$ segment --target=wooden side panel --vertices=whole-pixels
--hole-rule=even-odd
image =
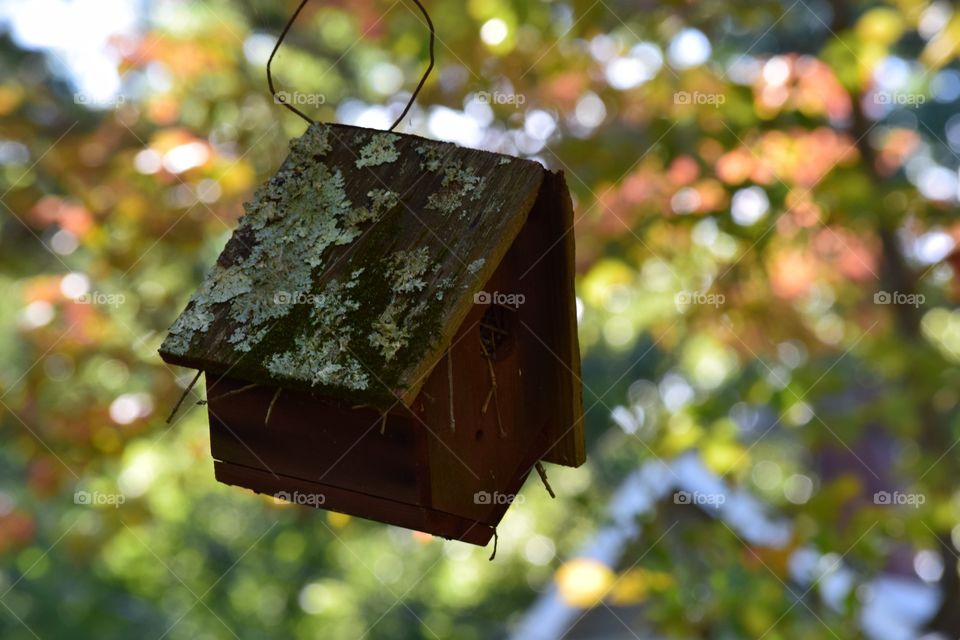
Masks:
[[[276,389],[261,386],[223,397],[247,385],[245,381],[211,376],[208,385],[212,453],[215,460],[215,474],[218,481],[268,495],[292,498],[299,504],[331,510],[484,546],[494,533],[492,525],[432,508],[425,431],[403,408],[388,417],[385,433],[380,434],[381,416],[370,409],[342,407],[294,390],[284,389],[274,404],[268,425],[263,422]]]
[[[297,492],[301,494],[323,497],[322,508],[364,518],[430,533],[441,537],[483,546],[488,543],[494,532],[493,527],[482,523],[458,517],[431,509],[394,501],[325,484],[307,482],[302,480],[230,463],[215,462],[215,478],[222,483],[245,488],[268,495],[286,494],[293,495]]]
[[[536,344],[539,349],[537,357],[550,361],[543,372],[551,400],[546,413],[546,449],[540,459],[572,467],[580,466],[586,459],[583,423],[583,409],[580,356],[576,321],[574,222],[572,203],[562,172],[552,173],[548,172],[527,223],[510,252],[511,265],[523,289],[539,293],[535,299],[539,313],[533,314],[521,329],[521,338]]]
[[[262,470],[269,475],[288,476],[413,504],[429,505],[429,482],[418,483],[419,476],[428,477],[425,442],[409,416],[389,415],[385,434],[380,435],[381,419],[377,412],[369,409],[350,409],[322,401],[302,392],[284,389],[274,404],[268,425],[264,420],[276,388],[258,387],[224,397],[222,395],[247,385],[245,381],[208,376],[208,391],[212,454],[215,459]]]

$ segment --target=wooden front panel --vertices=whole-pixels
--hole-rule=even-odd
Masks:
[[[542,190],[520,234],[483,290],[494,303],[499,294],[501,306],[507,309],[509,339],[503,350],[496,353],[493,362],[498,394],[485,415],[480,411],[491,387],[491,377],[481,344],[481,326],[488,303],[475,304],[452,341],[452,368],[444,356],[437,363],[413,407],[427,425],[433,507],[496,525],[510,504],[496,502],[495,493],[512,495],[519,491],[533,463],[540,459],[572,466],[581,464],[585,457],[582,418],[582,398],[573,283],[572,207],[561,174],[547,174]],[[449,371],[453,374],[453,401],[455,429],[451,429]],[[479,491],[491,495],[490,503],[477,503],[473,498]],[[500,436],[494,401],[498,403],[505,436]]]
[[[381,419],[377,412],[369,409],[351,409],[327,403],[302,392],[284,389],[275,403],[268,424],[264,424],[267,409],[275,392],[274,388],[258,387],[225,397],[219,397],[248,383],[240,380],[210,376],[207,385],[210,419],[212,455],[215,459],[266,472],[272,476],[285,476],[413,504],[429,505],[429,486],[423,438],[407,416],[389,415],[385,434],[380,435]],[[417,484],[421,475],[425,482]]]
[[[553,378],[548,369],[554,365],[553,358],[544,354],[541,345],[527,336],[524,324],[540,324],[533,318],[542,311],[536,307],[543,293],[534,291],[535,280],[523,281],[517,279],[513,260],[509,254],[483,290],[491,296],[524,296],[524,302],[511,309],[509,304],[500,304],[505,327],[509,334],[505,343],[494,353],[493,366],[497,384],[496,396],[491,399],[486,415],[481,412],[493,381],[480,342],[488,304],[475,304],[454,339],[452,354],[454,429],[450,427],[450,361],[445,357],[438,362],[413,408],[419,412],[430,431],[428,446],[431,465],[433,507],[496,525],[509,507],[509,497],[518,492],[532,465],[539,457],[530,453],[554,413],[553,404],[557,402]],[[497,417],[498,405],[504,436],[500,432]],[[474,500],[477,493],[490,500]]]

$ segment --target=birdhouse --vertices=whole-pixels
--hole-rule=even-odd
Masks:
[[[477,544],[486,544],[535,464],[541,460],[574,467],[585,461],[574,288],[573,208],[562,174],[548,171],[538,163],[421,138],[342,125],[314,123],[296,140],[277,174],[257,190],[217,262],[171,328],[159,351],[165,362],[205,371],[212,454],[218,481],[297,502]]]

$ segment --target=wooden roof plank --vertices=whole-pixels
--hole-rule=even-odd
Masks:
[[[258,189],[217,262],[170,331],[160,350],[166,361],[274,386],[291,386],[385,409],[400,399],[410,404],[469,310],[473,296],[489,278],[523,226],[547,171],[538,163],[421,138],[342,125],[316,123],[291,144],[291,152],[276,175]]]

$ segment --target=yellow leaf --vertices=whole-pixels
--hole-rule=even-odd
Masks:
[[[555,579],[560,595],[564,602],[573,607],[585,608],[595,606],[605,597],[615,580],[615,574],[608,566],[596,560],[585,558],[575,558],[563,564],[556,573]]]

